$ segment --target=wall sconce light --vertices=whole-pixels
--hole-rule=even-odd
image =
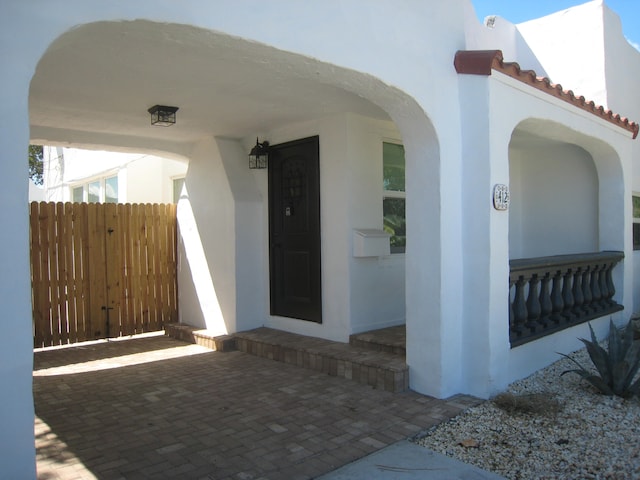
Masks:
[[[151,116],[151,125],[162,126],[170,126],[176,123],[176,111],[180,108],[176,107],[159,105],[156,105],[148,109]]]
[[[256,138],[256,145],[254,146],[249,154],[249,169],[263,169],[267,168],[269,145],[270,144],[266,141],[259,143],[258,138]]]

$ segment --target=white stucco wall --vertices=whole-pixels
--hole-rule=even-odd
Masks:
[[[640,54],[624,37],[620,20],[617,14],[609,8],[606,1],[594,0],[548,16],[519,24],[514,26],[498,16],[495,20],[493,28],[479,27],[470,21],[466,29],[468,45],[480,49],[502,49],[506,61],[517,61],[523,69],[532,69],[539,75],[547,76],[567,89],[634,121],[640,121],[640,92],[633,84],[640,75]],[[633,191],[640,193],[640,145],[636,140],[632,145]],[[640,274],[634,273],[632,291],[634,295],[633,311],[640,311]],[[640,252],[632,252],[627,257],[627,263],[633,263],[633,272],[640,272]],[[518,208],[517,191],[513,208]],[[511,225],[510,232],[518,231],[516,226]]]
[[[630,45],[623,35],[619,17],[609,9],[605,7],[603,16],[604,24],[604,45],[606,61],[605,66],[605,73],[607,89],[607,105],[614,111],[628,117],[633,121],[640,122],[640,91],[637,87],[637,79],[640,75],[640,52]],[[633,313],[640,312],[640,251],[633,251],[632,258],[634,267],[633,290],[634,298]],[[636,140],[632,147],[632,156],[633,160],[632,171],[632,186],[634,194],[640,194],[640,141]]]
[[[464,255],[464,280],[462,284],[464,301],[463,364],[459,374],[466,388],[478,395],[487,396],[505,387],[510,382],[558,360],[557,351],[568,353],[581,347],[578,337],[584,335],[585,326],[569,329],[524,346],[511,349],[508,336],[508,293],[505,284],[508,277],[510,258],[596,250],[621,250],[631,259],[629,206],[632,139],[631,134],[494,70],[490,76],[461,75],[460,103],[465,106],[462,141],[464,162],[463,193]],[[630,314],[632,303],[631,279],[633,274],[631,262],[627,260],[617,267],[614,274],[617,287],[616,300],[625,306],[625,312],[612,316],[619,323]],[[510,212],[496,211],[491,206],[492,190],[497,183],[510,185],[513,203]],[[563,238],[562,243],[539,236],[539,229],[550,233],[545,216]],[[606,331],[609,316],[592,322],[600,336]],[[571,239],[570,229],[587,235],[587,239]],[[561,224],[562,215],[569,216],[566,225]],[[530,236],[535,236],[537,243],[529,242]],[[544,181],[546,168],[552,170]],[[537,192],[544,196],[538,201]]]
[[[518,24],[517,28],[526,43],[535,53],[545,73],[553,82],[562,84],[565,89],[570,89],[578,95],[582,95],[600,105],[608,106],[605,80],[605,60],[603,14],[604,7],[601,0],[596,0],[534,20]]]
[[[496,15],[492,15],[480,20],[484,23],[478,23],[475,12],[470,5],[466,15],[466,41],[468,50],[494,50],[498,49],[502,51],[504,59],[509,62],[516,61],[524,69],[534,70],[540,76],[548,75],[536,55],[523,36],[517,26],[499,15],[500,12],[496,11]]]
[[[203,140],[194,148],[185,182],[185,190],[178,204],[179,251],[178,256],[179,311],[181,323],[209,329],[214,336],[258,327],[263,324],[264,312],[261,307],[267,291],[259,275],[265,252],[265,244],[261,243],[265,222],[262,213],[262,199],[254,179],[246,166],[246,151],[239,141],[217,138]]]
[[[347,117],[348,161],[346,171],[348,179],[349,211],[349,227],[352,232],[356,229],[383,229],[382,199],[383,195],[383,142],[402,143],[402,137],[391,122],[374,121],[351,115]],[[405,254],[395,254],[373,257],[355,257],[351,252],[350,259],[351,309],[350,334],[405,323]],[[349,235],[350,244],[349,249],[353,253],[353,235]]]
[[[225,318],[231,322],[235,322],[235,288],[234,284],[235,272],[235,226],[232,207],[232,194],[216,144],[213,139],[206,139],[196,146],[190,159],[184,189],[177,208],[178,236],[178,309],[181,323],[210,329],[214,335],[227,334],[230,329],[225,323]],[[192,191],[201,195],[192,200]]]
[[[463,241],[462,272],[461,281],[450,287],[459,292],[464,322],[459,332],[462,342],[461,351],[443,351],[450,359],[457,355],[461,360],[459,368],[451,374],[468,390],[487,397],[495,387],[496,380],[491,371],[494,352],[501,353],[504,344],[503,291],[505,282],[501,285],[486,279],[508,278],[508,265],[505,260],[508,255],[507,237],[500,234],[508,228],[508,215],[490,210],[491,188],[493,183],[508,183],[508,177],[504,167],[507,161],[505,153],[492,144],[495,137],[490,112],[492,98],[489,94],[487,76],[460,75],[460,103],[465,106],[462,129],[463,163],[462,194]],[[499,233],[492,235],[492,231],[497,228]]]
[[[289,71],[357,94],[372,101],[387,111],[397,124],[405,143],[407,159],[408,191],[407,215],[415,239],[407,252],[407,313],[410,342],[408,360],[414,389],[441,396],[461,390],[456,377],[449,374],[458,362],[456,355],[443,359],[441,351],[459,352],[462,307],[459,293],[450,287],[458,283],[462,272],[461,252],[460,191],[460,150],[456,88],[457,77],[451,66],[454,51],[464,46],[462,11],[466,1],[412,3],[351,1],[340,5],[340,15],[330,14],[332,30],[331,40],[327,42],[325,22],[318,20],[327,15],[326,5],[289,2],[276,12],[260,3],[244,4],[228,2],[223,5],[194,0],[186,4],[139,2],[114,7],[98,2],[81,2],[49,3],[34,16],[30,6],[17,2],[7,4],[10,21],[2,25],[12,44],[19,44],[22,69],[15,70],[12,63],[17,57],[7,54],[6,72],[24,72],[28,79],[48,45],[67,30],[92,21],[147,19],[158,22],[191,24],[306,55],[330,63],[321,64],[294,58]],[[38,140],[57,140],[82,145],[119,145],[123,149],[161,151],[189,156],[191,145],[171,143],[170,139],[154,142],[112,130],[67,132],[50,128],[33,129]],[[22,36],[21,21],[32,25],[40,19],[46,19],[36,35]],[[281,23],[284,10],[296,20],[291,29],[272,29],[271,24]],[[14,128],[27,117],[26,94],[21,109],[16,106]],[[388,32],[389,21],[403,28],[396,28],[392,37],[378,35],[382,31]],[[262,20],[257,28],[245,21],[258,15]],[[439,48],[435,49],[425,36],[436,39]],[[56,11],[73,11],[75,15],[56,15]],[[338,279],[342,268],[341,264],[333,266]],[[17,140],[21,136],[12,130],[9,137]],[[342,70],[329,65],[347,66],[352,70]],[[441,154],[446,155],[446,163],[440,164]],[[324,292],[339,287],[337,282]],[[346,322],[340,315],[336,322]],[[432,206],[425,211],[424,204]]]
[[[349,166],[346,116],[324,118],[315,121],[286,126],[269,132],[265,137],[270,139],[270,144],[274,145],[315,135],[319,135],[320,175],[320,207],[323,323],[321,324],[282,317],[268,316],[265,322],[266,326],[302,334],[316,336],[341,341],[348,340],[350,317],[349,299],[351,294],[349,267],[349,237],[344,233],[348,230],[349,220],[348,176],[344,175]],[[261,189],[263,197],[267,199],[267,174],[261,172]],[[268,256],[265,260],[264,281],[268,286]],[[262,232],[263,244],[268,245],[268,230]],[[268,218],[267,202],[264,206],[264,216]],[[266,297],[266,312],[270,311]]]
[[[512,193],[509,215],[509,252],[512,259],[576,253],[594,252],[599,250],[598,233],[598,185],[597,172],[591,156],[579,147],[569,144],[558,144],[544,145],[544,139],[539,139],[540,146],[533,145],[513,146],[509,149],[510,186]]]
[[[517,25],[518,32],[540,60],[543,70],[535,69],[537,73],[550,76],[553,81],[561,83],[565,89],[569,89],[634,121],[640,121],[640,92],[635,86],[635,81],[640,75],[640,53],[624,38],[620,18],[601,0],[596,0],[550,16]],[[632,289],[634,300],[632,308],[634,312],[640,311],[640,273],[640,252],[633,252],[627,255],[627,262],[632,263],[634,271]],[[632,145],[632,190],[640,193],[640,145],[637,140]],[[519,60],[523,67],[530,68],[527,63]]]
[[[615,268],[614,277],[617,288],[615,299],[625,307],[625,311],[590,322],[600,337],[607,332],[609,317],[619,324],[630,315],[632,308],[632,264],[630,208],[631,182],[631,154],[633,143],[630,133],[588,114],[572,109],[566,109],[552,97],[544,96],[545,102],[535,102],[535,98],[543,94],[530,89],[508,77],[494,72],[489,81],[492,100],[496,102],[491,110],[491,126],[493,132],[517,130],[545,138],[545,143],[560,141],[574,146],[556,146],[554,155],[558,154],[581,168],[574,173],[579,176],[593,188],[595,184],[590,159],[595,167],[598,191],[596,208],[599,213],[597,223],[597,250],[618,250],[624,252],[626,260]],[[586,325],[581,325],[514,349],[509,349],[507,332],[497,334],[493,341],[494,353],[491,357],[493,361],[501,359],[508,365],[508,370],[495,363],[489,370],[495,372],[496,385],[500,386],[534,372],[558,359],[557,352],[571,352],[584,346],[577,339],[588,334]],[[492,136],[499,165],[505,161],[505,153],[509,152],[509,142],[504,135],[496,134]],[[492,332],[501,332],[499,325],[508,325],[508,311],[500,309],[490,323]],[[493,228],[491,235],[502,239],[511,233],[504,224],[499,228]],[[585,211],[584,223],[591,225],[593,206]],[[568,177],[567,165],[556,166],[562,176]],[[507,303],[506,294],[496,291],[497,301]],[[510,254],[495,259],[500,265],[512,258]],[[517,96],[517,91],[524,88],[525,96]],[[523,164],[516,155],[516,165],[522,168]],[[499,105],[511,105],[510,109],[500,108]],[[519,179],[524,181],[528,178],[523,174]],[[571,242],[577,249],[579,242]],[[531,159],[537,157],[533,150]]]
[[[387,257],[357,258],[353,256],[352,231],[356,228],[382,228],[382,142],[386,140],[401,141],[400,135],[391,122],[369,119],[356,115],[347,114],[282,127],[262,135],[273,145],[316,135],[320,140],[321,254],[322,258],[323,322],[319,324],[296,319],[270,316],[268,292],[269,277],[268,252],[268,211],[267,170],[249,171],[245,159],[238,162],[246,171],[243,175],[251,175],[259,189],[261,201],[260,236],[262,247],[258,250],[260,260],[249,274],[261,279],[263,287],[253,295],[260,300],[260,311],[255,320],[258,324],[302,334],[315,336],[346,342],[351,333],[403,323],[405,315],[405,294],[404,255],[392,255]],[[189,179],[193,173],[190,169],[187,181],[189,191],[194,192]],[[250,149],[252,139],[246,139],[246,152]],[[188,323],[188,316],[183,317]]]
[[[354,184],[371,143],[357,139],[381,133],[353,118],[322,118],[284,125],[275,118],[253,127],[274,143],[320,134],[325,324],[321,325],[264,316],[267,304],[265,173],[245,170],[246,154],[257,132],[241,141],[205,135],[189,142],[145,137],[118,130],[118,115],[103,105],[111,120],[104,129],[67,131],[29,125],[29,84],[41,58],[56,39],[67,40],[65,34],[91,22],[148,20],[175,34],[201,39],[201,30],[171,26],[190,25],[215,33],[217,39],[240,47],[243,64],[277,58],[276,66],[297,80],[354,94],[372,102],[388,113],[405,145],[407,168],[406,320],[411,388],[442,398],[460,392],[485,396],[556,358],[551,352],[577,348],[580,329],[572,329],[523,348],[509,350],[507,296],[509,215],[490,209],[491,188],[497,183],[509,183],[509,142],[514,129],[526,122],[526,130],[581,147],[592,156],[598,175],[600,213],[598,229],[598,248],[623,250],[630,259],[631,144],[627,132],[502,76],[461,79],[452,67],[455,51],[476,46],[464,29],[470,13],[468,0],[415,2],[350,0],[328,7],[326,3],[283,0],[278,9],[258,0],[249,2],[189,0],[177,3],[146,0],[117,4],[95,0],[54,0],[38,3],[9,0],[0,6],[0,55],[4,76],[0,99],[8,112],[0,121],[0,172],[6,183],[0,240],[3,270],[13,274],[0,279],[0,299],[8,319],[3,329],[7,346],[0,352],[0,382],[5,385],[0,433],[0,458],[9,478],[34,478],[31,334],[29,284],[27,195],[22,158],[31,138],[97,146],[119,145],[121,149],[179,154],[190,159],[186,195],[179,207],[181,236],[180,297],[182,319],[224,332],[264,325],[343,340],[353,327],[349,319],[363,320],[370,306],[361,297],[364,277],[387,268],[390,263],[362,261],[351,256],[352,228],[379,221],[363,200],[368,193]],[[529,48],[540,53],[540,63],[552,78],[580,91],[581,85],[599,102],[602,68],[587,69],[593,83],[566,82],[565,78],[587,58],[604,63],[598,45],[574,45],[587,52],[573,64],[547,62],[543,52],[556,53],[548,44],[532,42],[523,34]],[[616,269],[617,300],[631,310],[631,271],[628,261]],[[503,46],[506,51],[523,52],[516,35]],[[132,94],[124,90],[118,102],[126,104]],[[600,25],[586,22],[585,30],[601,31]],[[599,333],[607,321],[595,322]],[[252,276],[258,264],[263,276]]]
[[[28,185],[25,178],[26,169],[25,154],[29,146],[28,86],[41,50],[37,48],[21,53],[10,51],[8,46],[14,44],[15,39],[7,28],[0,28],[0,56],[6,68],[11,68],[11,74],[3,79],[0,97],[6,111],[0,120],[0,175],[6,184],[0,191],[0,198],[4,207],[0,213],[3,228],[0,234],[0,264],[4,273],[0,278],[0,302],[4,307],[3,336],[5,344],[0,351],[0,376],[2,407],[0,414],[0,463],[2,467],[2,476],[6,478],[35,478],[34,413],[32,390],[33,351],[31,318],[30,275],[28,236]],[[2,14],[0,22],[6,24],[7,16]],[[26,42],[33,48],[33,42]],[[28,61],[24,56],[31,57]]]
[[[186,179],[186,198],[179,203],[180,245],[180,313],[182,322],[223,334],[264,325],[289,331],[346,342],[350,333],[403,323],[405,315],[405,254],[368,258],[353,257],[352,232],[354,228],[382,228],[382,141],[401,141],[400,134],[391,123],[348,114],[283,127],[265,134],[271,145],[316,135],[320,137],[320,155],[323,315],[323,324],[269,315],[268,203],[267,170],[249,170],[245,154],[252,144],[249,138],[243,143],[220,139],[205,143],[194,152]],[[190,246],[194,240],[201,245],[202,260],[195,259],[196,247]],[[222,141],[238,149],[230,151],[219,148]],[[245,271],[235,259],[239,254],[244,259]],[[249,205],[252,211],[239,214],[234,212]],[[206,274],[198,273],[203,261],[207,265]],[[253,237],[254,245],[240,245]],[[251,229],[243,234],[239,228]],[[254,262],[246,259],[253,254]]]

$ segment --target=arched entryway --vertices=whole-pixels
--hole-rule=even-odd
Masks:
[[[183,220],[182,265],[180,285],[182,321],[222,334],[267,325],[300,333],[345,341],[350,333],[368,328],[359,319],[371,320],[372,314],[386,313],[374,327],[405,320],[409,331],[408,360],[417,390],[431,389],[424,366],[429,362],[437,371],[443,347],[440,329],[441,242],[440,219],[439,147],[433,124],[413,98],[371,76],[239,38],[191,26],[138,20],[127,22],[96,22],[77,27],[58,38],[41,59],[31,84],[30,105],[33,142],[157,152],[189,158],[185,200],[181,205]],[[267,238],[267,185],[265,173],[247,169],[246,154],[257,137],[277,144],[312,135],[320,135],[320,148],[323,296],[326,320],[317,325],[269,315]],[[388,141],[402,144],[405,148],[407,247],[402,259],[384,263],[354,257],[351,242],[354,228],[382,228],[381,146]],[[146,109],[157,103],[178,106],[177,123],[167,129],[150,126]],[[372,296],[369,284],[388,292],[393,281],[396,309],[389,309],[384,295]],[[424,345],[436,339],[426,359]]]
[[[392,121],[407,151],[407,218],[409,222],[407,260],[407,313],[409,328],[415,327],[409,362],[417,372],[431,359],[438,364],[445,342],[439,328],[442,315],[443,251],[440,148],[434,125],[425,111],[439,110],[432,118],[440,118],[450,131],[456,131],[457,115],[441,98],[456,99],[456,87],[448,53],[432,51],[431,42],[406,42],[427,32],[450,49],[464,39],[460,5],[420,6],[417,11],[433,24],[427,29],[415,22],[415,14],[397,16],[400,35],[387,38],[379,34],[390,13],[399,13],[393,1],[377,4],[370,21],[359,25],[354,38],[353,20],[360,18],[359,5],[350,5],[341,16],[333,16],[331,39],[326,41],[326,23],[317,20],[328,12],[325,5],[304,5],[298,22],[288,24],[280,11],[233,2],[215,3],[197,2],[190,8],[172,4],[161,5],[141,2],[118,5],[90,2],[61,15],[56,4],[42,7],[34,17],[31,6],[20,3],[11,4],[2,29],[11,41],[2,63],[6,68],[3,101],[10,119],[0,134],[8,161],[3,163],[3,177],[11,186],[6,192],[4,259],[13,275],[3,283],[10,321],[5,330],[11,345],[3,356],[15,366],[7,376],[12,391],[6,410],[16,413],[14,423],[8,424],[19,465],[29,464],[30,420],[30,395],[28,381],[31,363],[29,313],[26,191],[18,186],[24,170],[18,161],[29,142],[106,148],[176,155],[212,164],[219,174],[216,195],[202,197],[201,212],[233,202],[243,208],[222,210],[233,222],[222,224],[214,239],[231,248],[221,266],[231,266],[231,277],[224,268],[216,268],[216,291],[234,297],[240,289],[265,300],[264,292],[234,281],[252,272],[256,244],[252,239],[260,225],[240,228],[235,219],[260,218],[261,194],[255,175],[240,172],[257,134],[264,137],[276,123],[286,137],[286,126],[346,112]],[[149,131],[147,108],[157,103],[179,106],[177,126]],[[333,267],[344,267],[351,257],[349,234],[344,236]],[[426,352],[421,343],[428,335],[440,346]],[[450,162],[458,163],[457,141],[451,139]],[[228,110],[212,110],[212,91],[219,95],[217,106],[228,105]],[[232,71],[212,67],[232,64]],[[215,123],[223,112],[224,125]],[[204,184],[212,177],[197,177]],[[338,207],[333,214],[345,214]],[[444,375],[436,374],[437,384]]]

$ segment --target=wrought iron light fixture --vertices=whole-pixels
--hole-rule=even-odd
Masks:
[[[151,125],[162,126],[170,126],[176,123],[176,113],[179,108],[177,107],[158,105],[156,105],[148,109],[151,116]]]
[[[256,138],[256,145],[254,146],[249,154],[249,169],[263,169],[267,168],[268,156],[269,148],[269,144],[266,140],[260,144],[258,138]]]

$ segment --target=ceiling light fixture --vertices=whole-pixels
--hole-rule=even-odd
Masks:
[[[158,105],[156,105],[148,109],[151,116],[151,125],[162,126],[170,126],[176,123],[176,113],[179,108],[177,107]]]

